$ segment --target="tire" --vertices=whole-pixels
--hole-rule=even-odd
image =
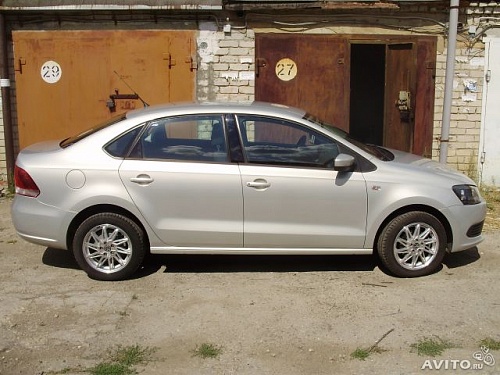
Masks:
[[[441,265],[446,250],[447,242],[447,237],[443,224],[434,216],[428,213],[419,211],[413,211],[398,216],[393,219],[385,226],[380,235],[377,244],[377,250],[382,263],[390,272],[399,277],[417,277],[431,274],[437,270]]]
[[[77,229],[72,244],[73,253],[79,266],[93,279],[105,281],[116,281],[126,279],[136,272],[142,263],[146,252],[144,242],[144,234],[141,228],[134,222],[125,216],[113,213],[98,213],[84,220]]]

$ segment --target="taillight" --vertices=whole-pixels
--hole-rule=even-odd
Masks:
[[[15,190],[16,194],[22,195],[30,197],[36,197],[40,194],[40,190],[34,181],[29,174],[25,170],[21,168],[16,165],[14,170],[14,174]]]

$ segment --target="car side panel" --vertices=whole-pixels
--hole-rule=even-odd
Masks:
[[[140,210],[152,229],[166,246],[189,247],[243,247],[243,201],[240,176],[238,166],[230,164],[143,160],[124,160],[120,168],[120,176],[133,201]],[[137,183],[132,180],[145,175],[151,179],[151,183]]]
[[[354,172],[340,173],[327,169],[279,167],[260,165],[241,165],[244,199],[244,238],[245,248],[273,247],[292,248],[311,248],[362,249],[365,241],[366,227],[367,198],[365,181],[361,173]],[[254,182],[267,182],[269,187],[262,189],[254,186]]]

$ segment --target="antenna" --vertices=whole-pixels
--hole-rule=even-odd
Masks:
[[[149,104],[143,100],[127,82],[114,70],[114,72],[119,79],[136,95],[139,100],[143,103],[144,107],[149,107]]]

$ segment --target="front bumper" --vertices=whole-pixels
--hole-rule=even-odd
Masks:
[[[452,230],[453,238],[452,247],[448,250],[451,252],[455,252],[469,249],[477,245],[483,241],[482,229],[487,209],[485,201],[475,205],[460,205],[449,207],[446,215],[449,219]]]

